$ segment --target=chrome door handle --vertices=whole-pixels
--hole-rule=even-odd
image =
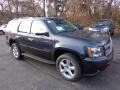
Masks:
[[[28,38],[29,41],[33,41],[33,38]]]

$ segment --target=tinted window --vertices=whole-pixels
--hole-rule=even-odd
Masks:
[[[31,29],[31,33],[33,34],[37,33],[41,33],[46,32],[47,29],[45,25],[42,21],[33,21]]]
[[[96,21],[94,24],[93,22],[93,26],[107,26],[111,24],[111,21],[107,20],[100,20]]]
[[[19,31],[18,29],[19,32],[28,33],[30,32],[31,22],[33,21],[22,21],[19,27]]]
[[[51,20],[47,20],[47,22],[52,29],[54,28],[57,32],[68,32],[73,31],[77,29],[78,28],[69,22],[65,20],[61,19],[53,19]]]

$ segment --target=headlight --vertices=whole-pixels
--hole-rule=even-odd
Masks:
[[[109,29],[110,28],[106,27],[102,29],[101,32],[109,35]]]
[[[103,27],[103,32],[108,32],[109,30],[108,26],[107,28],[106,26],[104,29]]]
[[[96,47],[94,48],[88,47],[88,56],[91,57],[98,57],[103,55],[104,53],[103,47]]]

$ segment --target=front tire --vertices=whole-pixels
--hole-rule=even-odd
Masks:
[[[65,53],[67,54],[64,54],[58,57],[57,61],[56,62],[56,67],[61,76],[66,79],[70,81],[75,81],[79,79],[80,79],[81,75],[81,67],[77,57],[74,55],[69,53]]]
[[[19,59],[19,60],[23,58],[23,57],[19,48],[17,44],[15,43],[14,42],[11,46],[11,50],[13,55],[15,59]]]

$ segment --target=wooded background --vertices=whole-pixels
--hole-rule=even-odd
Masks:
[[[111,18],[115,21],[116,25],[120,25],[120,0],[0,0],[0,23],[6,23],[10,20],[14,18],[29,16],[56,16],[63,17],[71,21],[72,22],[79,22],[84,25],[88,26],[89,25],[95,20],[103,18]]]

